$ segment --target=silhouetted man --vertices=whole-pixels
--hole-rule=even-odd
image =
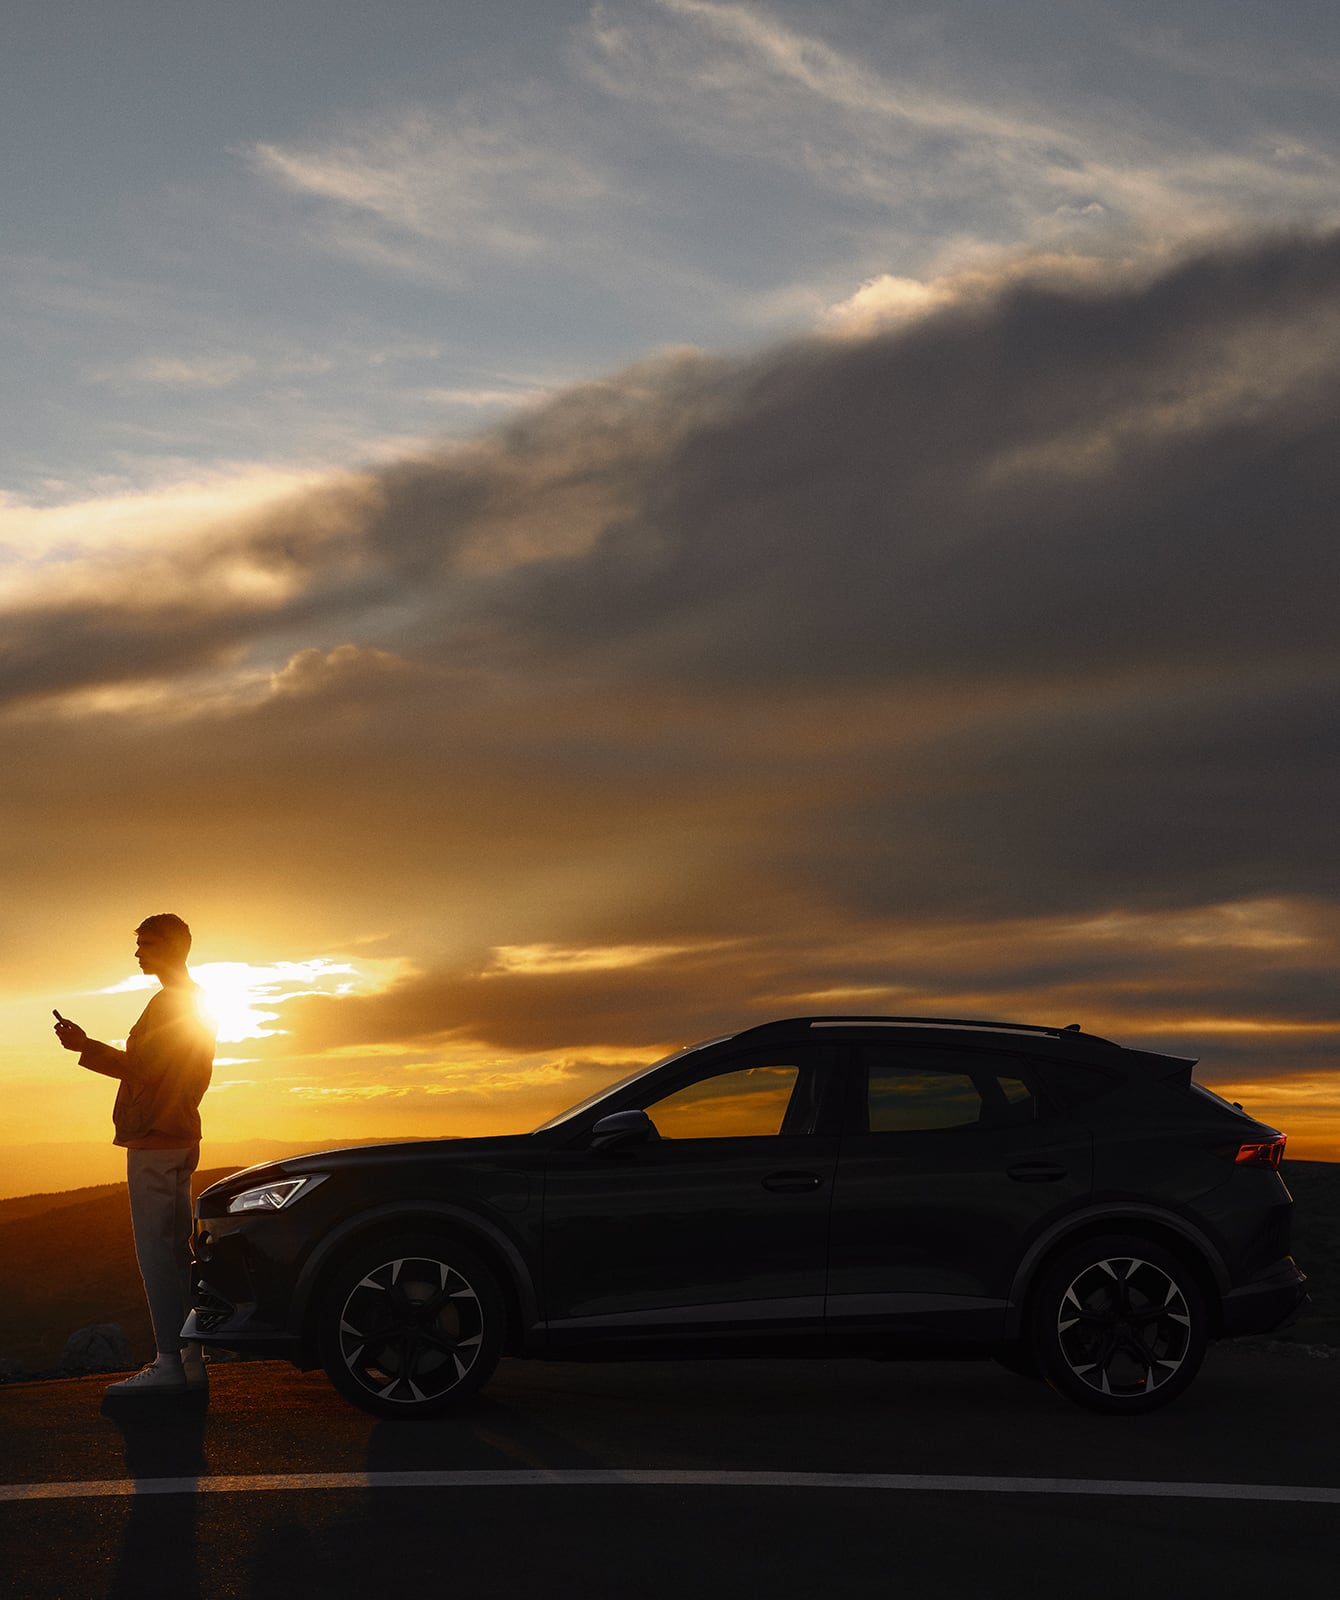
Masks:
[[[127,1148],[127,1179],[134,1240],[157,1345],[156,1361],[131,1377],[109,1386],[108,1395],[120,1396],[206,1390],[207,1377],[199,1344],[183,1344],[179,1335],[189,1309],[191,1209],[190,1179],[198,1164],[201,1129],[198,1107],[211,1079],[215,1032],[201,1011],[200,994],[186,967],[192,936],[185,922],[171,913],[149,916],[137,929],[136,957],[142,970],[162,983],[129,1033],[124,1051],[90,1039],[82,1028],[64,1017],[54,1027],[62,1047],[79,1053],[79,1065],[120,1080],[113,1111],[114,1143]]]

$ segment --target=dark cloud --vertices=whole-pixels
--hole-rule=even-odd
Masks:
[[[6,680],[11,693],[170,672],[213,659],[228,644],[281,643],[303,630],[370,630],[382,608],[421,651],[531,671],[566,666],[627,682],[778,685],[950,673],[1096,672],[1130,662],[1254,659],[1329,644],[1328,598],[1337,562],[1328,516],[1338,484],[1330,421],[1340,397],[1340,236],[1291,238],[1199,256],[1149,280],[1072,285],[1018,280],[880,337],[801,341],[749,360],[673,359],[575,390],[478,443],[296,498],[282,510],[175,557],[170,600],[156,601],[157,571],[109,570],[107,605],[48,606],[17,619]],[[284,594],[250,602],[227,579],[239,564],[283,584]]]
[[[815,833],[805,859],[815,885],[825,884],[848,905],[875,914],[903,905],[929,914],[940,903],[988,914],[1003,906],[1049,915],[1090,904],[1147,907],[1216,903],[1274,895],[1335,896],[1340,889],[1329,814],[1340,787],[1340,748],[1332,733],[1339,681],[1327,671],[1317,681],[1301,664],[1275,680],[1226,660],[1219,675],[1151,673],[1108,687],[1060,678],[1053,694],[1020,694],[1016,702],[858,759],[862,792]]]
[[[1331,429],[1338,372],[1316,349],[1322,328],[1334,335],[1340,242],[1296,241],[1189,264],[1148,285],[1082,292],[1022,284],[986,304],[952,309],[909,330],[850,344],[798,344],[751,364],[704,375],[700,419],[668,443],[633,508],[608,526],[586,556],[509,573],[489,596],[499,619],[540,649],[651,678],[793,686],[836,678],[1103,671],[1131,662],[1177,666],[1328,646],[1337,555],[1327,519],[1337,484]]]
[[[436,972],[408,978],[378,994],[342,998],[313,996],[286,1005],[282,1025],[292,1030],[292,1044],[303,1051],[403,1040],[474,1040],[521,1053],[557,1051],[574,1044],[584,1048],[684,1044],[737,1027],[750,1011],[750,999],[725,993],[739,976],[739,961],[672,958],[640,965],[584,972]]]

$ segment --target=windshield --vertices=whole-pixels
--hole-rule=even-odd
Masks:
[[[573,1106],[562,1111],[536,1127],[532,1132],[539,1133],[559,1126],[585,1112],[605,1099],[614,1095],[647,1074],[713,1044],[719,1043],[732,1035],[726,1035],[719,1038],[709,1039],[675,1051],[655,1063],[641,1067],[612,1084],[602,1087]]]

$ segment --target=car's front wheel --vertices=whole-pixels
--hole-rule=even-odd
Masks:
[[[1082,1405],[1109,1414],[1141,1414],[1167,1403],[1185,1390],[1199,1369],[1208,1341],[1208,1317],[1203,1294],[1188,1264],[1169,1250],[1136,1236],[1099,1237],[1060,1253],[1044,1268],[1032,1299],[1032,1345],[1039,1365],[1051,1386]]]
[[[318,1338],[322,1363],[332,1383],[348,1400],[377,1416],[410,1419],[441,1415],[475,1393],[494,1371],[503,1344],[504,1300],[492,1272],[473,1252],[443,1236],[417,1235],[387,1238],[343,1258],[329,1278],[320,1304]]]

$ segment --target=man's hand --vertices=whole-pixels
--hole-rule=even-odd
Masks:
[[[53,1027],[60,1044],[67,1050],[81,1053],[88,1043],[88,1037],[84,1029],[77,1024],[65,1018],[60,1018]]]

